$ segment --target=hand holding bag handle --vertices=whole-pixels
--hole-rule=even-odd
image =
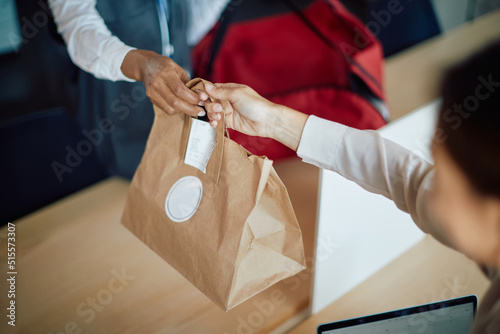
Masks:
[[[123,225],[130,229],[134,234],[223,310],[227,311],[276,283],[295,274],[304,269],[306,265],[301,232],[285,187],[272,167],[271,159],[250,155],[240,146],[224,137],[224,121],[219,122],[216,132],[219,139],[215,145],[213,136],[206,139],[216,147],[207,164],[207,173],[184,163],[184,156],[191,126],[195,120],[185,114],[167,115],[156,107],[157,117],[149,138],[145,154],[131,184],[122,220]],[[196,176],[203,186],[200,200],[194,214],[182,221],[174,221],[168,215],[167,200],[174,184],[187,176]],[[188,85],[193,89],[204,89],[204,82],[197,80]],[[173,205],[180,209],[183,201],[172,201]],[[180,192],[178,199],[184,199],[189,193]],[[227,101],[221,101],[227,113]],[[219,182],[217,186],[212,178]]]
[[[223,111],[221,121],[218,122],[217,131],[217,143],[211,156],[207,166],[207,174],[214,180],[215,184],[218,184],[219,179],[222,160],[224,148],[224,141],[225,137],[229,137],[225,123],[225,116]],[[190,81],[185,85],[193,91],[198,90],[206,92],[205,83],[209,82],[199,78],[195,78]],[[185,115],[185,124],[188,128],[184,132],[185,136],[189,136],[189,129],[191,125],[192,121],[190,115]],[[185,138],[185,141],[187,145],[187,138]]]

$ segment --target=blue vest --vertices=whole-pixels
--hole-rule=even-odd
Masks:
[[[83,71],[79,71],[78,84],[79,90],[78,113],[77,118],[83,129],[90,133],[101,132],[103,140],[94,145],[99,157],[107,168],[110,174],[116,174],[128,178],[132,177],[141,159],[154,118],[153,108],[150,100],[146,97],[144,85],[140,82],[115,82],[97,79],[92,75]],[[103,0],[98,0],[96,7],[111,32],[126,44],[141,49],[151,50],[162,54],[162,42],[156,0],[123,0],[119,1]],[[185,31],[183,36],[179,36],[183,30],[175,29],[176,37],[186,40]]]

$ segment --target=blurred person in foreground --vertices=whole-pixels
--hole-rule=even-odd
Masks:
[[[77,74],[78,93],[77,119],[110,174],[116,174],[129,178],[133,176],[143,154],[154,117],[153,107],[148,99],[168,114],[183,112],[190,115],[204,115],[204,110],[197,105],[206,98],[204,93],[197,94],[186,88],[185,84],[189,79],[191,46],[195,45],[210,29],[216,22],[229,0],[123,0],[119,1],[103,0],[48,0],[59,32],[66,43],[70,58],[81,70]]]
[[[305,162],[336,172],[371,192],[380,194],[394,201],[398,208],[410,214],[418,227],[444,244],[461,252],[478,263],[492,284],[481,302],[471,334],[500,334],[500,92],[500,43],[496,43],[448,71],[442,84],[442,105],[433,141],[434,166],[410,151],[383,137],[376,131],[358,130],[302,113],[267,101],[247,86],[232,84],[206,85],[206,91],[216,101],[225,100],[229,102],[224,111],[226,126],[250,135],[272,138],[297,151],[297,155]],[[206,102],[206,107],[213,127],[221,120],[222,103]]]

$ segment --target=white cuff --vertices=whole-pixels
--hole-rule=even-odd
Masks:
[[[110,80],[113,81],[123,81],[134,82],[135,80],[126,77],[121,70],[121,66],[127,53],[137,48],[126,45],[113,35],[112,39],[103,45],[103,49],[100,54],[101,54],[100,58],[96,59],[95,63],[90,66],[89,72],[93,74],[97,78]]]
[[[347,128],[347,126],[320,118],[310,115],[305,125],[297,151],[297,155],[302,158],[304,162],[316,165],[316,166],[327,169],[332,169],[332,167],[337,149]]]
[[[115,64],[119,64],[117,73],[115,80],[120,80],[132,82],[135,82],[136,80],[131,79],[125,76],[121,70],[121,66],[125,57],[128,53],[129,52],[133,50],[136,50],[137,48],[129,46],[124,44],[122,47],[117,50],[114,56],[114,58]]]

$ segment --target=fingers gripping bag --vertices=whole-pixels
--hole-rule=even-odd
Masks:
[[[216,129],[210,127],[209,123],[184,114],[168,115],[155,108],[155,119],[144,155],[130,186],[122,219],[122,224],[167,262],[225,312],[274,284],[305,269],[305,261],[301,230],[297,221],[286,189],[272,166],[272,161],[264,157],[255,156],[229,138],[223,120],[219,121]],[[191,89],[205,91],[203,79],[194,79],[186,84]]]

